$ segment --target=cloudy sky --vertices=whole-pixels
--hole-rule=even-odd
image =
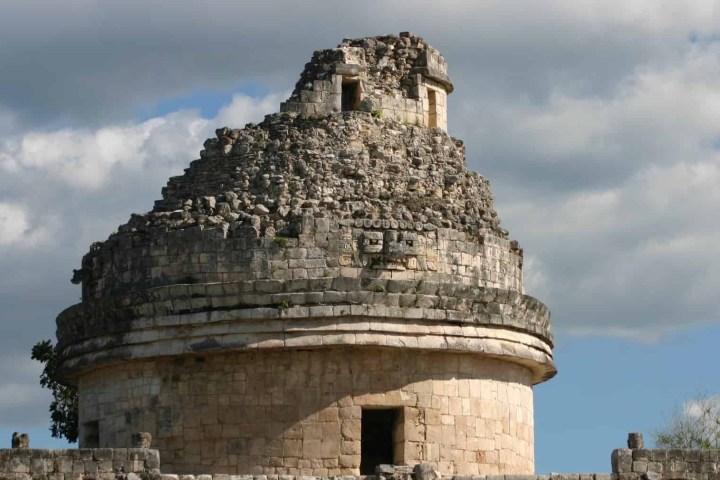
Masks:
[[[712,0],[660,1],[656,0],[433,1],[200,1],[0,0],[0,448],[16,430],[31,432],[34,447],[61,445],[46,434],[48,396],[36,386],[40,366],[28,360],[31,344],[54,335],[54,318],[60,310],[78,301],[81,291],[68,280],[91,242],[105,238],[133,212],[148,211],[169,176],[176,175],[197,156],[203,142],[218,126],[240,127],[278,110],[314,49],[334,47],[341,39],[413,30],[444,53],[456,88],[449,101],[450,133],[466,141],[469,166],[491,180],[502,222],[526,250],[526,290],[551,306],[559,376],[536,389],[536,452],[538,472],[609,471],[609,451],[623,445],[628,431],[649,432],[664,422],[676,404],[697,393],[719,393],[720,303],[720,2]]]

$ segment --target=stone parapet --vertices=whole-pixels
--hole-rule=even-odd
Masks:
[[[395,474],[391,476],[381,475],[346,475],[329,477],[317,476],[287,475],[231,475],[225,474],[203,475],[189,475],[163,474],[160,480],[390,480],[416,480],[412,474]],[[436,477],[437,480],[617,480],[617,475],[606,473],[587,473],[585,474],[565,474],[531,475],[512,474],[504,475],[445,475]]]
[[[321,476],[270,474],[255,475],[247,474],[184,474],[162,473],[160,469],[158,450],[140,449],[101,449],[75,449],[59,450],[31,449],[23,451],[7,449],[0,449],[0,480],[254,480],[418,480],[414,474],[394,471],[394,466],[384,466],[391,474],[362,475]],[[432,471],[435,480],[618,480],[626,477],[622,475],[602,473],[572,474],[528,475],[509,474],[503,475],[440,475]]]
[[[617,449],[612,452],[611,460],[613,473],[617,474],[618,480],[670,480],[674,479],[701,480],[720,480],[720,450],[716,449]]]
[[[130,473],[145,478],[160,476],[160,459],[158,450],[149,449],[106,448],[87,449],[59,449],[55,450],[39,449],[0,449],[0,480],[73,480],[82,479],[105,480],[125,480]]]

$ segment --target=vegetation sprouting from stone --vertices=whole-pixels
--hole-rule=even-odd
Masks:
[[[287,247],[288,243],[288,238],[286,237],[279,236],[275,236],[273,240],[275,244],[282,248],[283,248]]]

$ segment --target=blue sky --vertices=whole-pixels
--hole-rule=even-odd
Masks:
[[[468,166],[490,180],[503,226],[524,246],[526,291],[551,307],[558,376],[536,388],[536,468],[538,472],[608,472],[611,449],[623,446],[629,431],[649,433],[668,419],[674,408],[697,393],[719,394],[720,294],[720,225],[714,221],[720,204],[720,83],[720,2],[704,0],[676,3],[636,0],[517,2],[407,2],[204,2],[149,2],[145,5],[69,0],[60,7],[50,1],[2,2],[0,72],[0,283],[0,441],[9,441],[12,431],[30,431],[33,447],[60,446],[45,431],[48,398],[36,384],[39,366],[28,359],[34,341],[53,336],[56,313],[79,300],[80,290],[68,281],[91,243],[105,238],[132,213],[149,210],[165,182],[196,158],[205,138],[221,126],[241,127],[279,109],[315,49],[334,47],[342,38],[414,30],[445,55],[456,90],[449,98],[449,131],[466,142]]]
[[[559,372],[556,378],[536,388],[536,468],[538,472],[588,472],[609,471],[610,451],[615,448],[624,448],[628,432],[643,432],[647,444],[652,444],[651,434],[668,420],[675,409],[691,396],[717,393],[720,389],[720,379],[717,374],[717,346],[720,339],[720,326],[702,327],[667,335],[657,342],[647,343],[609,338],[560,336],[554,352]]]

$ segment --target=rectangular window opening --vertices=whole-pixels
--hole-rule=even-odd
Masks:
[[[401,418],[401,409],[364,409],[362,410],[361,425],[361,452],[360,475],[374,475],[376,466],[382,464],[401,464],[395,452],[401,450],[396,446]]]
[[[359,82],[357,81],[345,81],[344,79],[342,86],[341,111],[353,111],[358,109],[360,97]]]
[[[429,111],[428,126],[432,128],[433,127],[437,127],[437,94],[435,90],[429,88],[427,89],[428,97]]]
[[[85,422],[81,424],[80,433],[81,442],[80,444],[82,448],[99,448],[99,421],[95,421]]]

